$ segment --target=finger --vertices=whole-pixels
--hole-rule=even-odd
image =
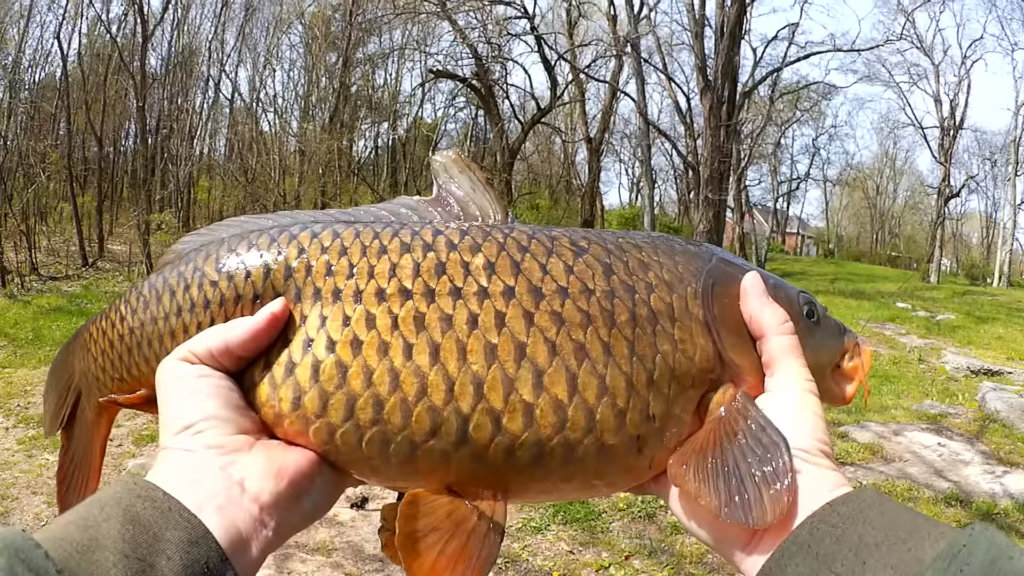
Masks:
[[[233,373],[241,370],[269,346],[282,330],[289,315],[288,303],[283,297],[270,302],[253,315],[234,319],[228,322],[208,328],[182,344],[169,354],[166,361],[206,366],[224,373]]]
[[[759,351],[766,379],[765,386],[766,392],[774,390],[779,391],[778,385],[786,386],[786,390],[791,390],[794,384],[804,388],[813,389],[813,393],[817,394],[817,390],[807,365],[794,323],[787,312],[771,298],[761,276],[758,272],[753,271],[746,274],[741,282],[740,303],[742,314]]]

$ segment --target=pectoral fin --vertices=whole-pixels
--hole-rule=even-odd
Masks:
[[[793,500],[795,488],[793,467],[788,443],[783,435],[757,406],[750,396],[731,385],[722,387],[711,400],[704,425],[681,446],[668,461],[667,475],[674,485],[685,491],[724,520],[754,528],[760,528],[773,524],[785,514]]]
[[[398,505],[394,542],[401,565],[408,576],[486,576],[495,564],[504,538],[507,506],[505,501],[496,495],[489,499],[467,499],[452,491],[440,492],[414,490],[407,493]]]
[[[133,393],[118,395],[114,394],[101,398],[100,402],[126,409],[131,409],[146,412],[152,414],[158,414],[156,393],[155,389],[143,389]]]

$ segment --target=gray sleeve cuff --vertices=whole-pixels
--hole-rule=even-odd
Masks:
[[[152,483],[133,475],[126,475],[58,517],[34,535],[55,560],[66,576],[132,575],[136,574],[167,575],[234,575],[235,571],[221,547],[203,523],[177,500]]]
[[[886,575],[921,574],[956,534],[957,530],[898,502],[872,489],[862,487],[828,503],[801,523],[775,551],[759,572],[757,576]]]

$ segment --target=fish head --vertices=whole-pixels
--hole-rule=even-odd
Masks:
[[[836,407],[851,404],[861,386],[865,389],[864,402],[870,393],[867,380],[871,365],[871,350],[867,343],[836,317],[810,293],[765,270],[753,267],[750,263],[719,251],[705,268],[702,286],[703,307],[721,360],[724,378],[755,396],[763,390],[764,375],[761,360],[740,309],[740,286],[744,275],[753,270],[759,271],[770,297],[782,307],[792,320],[808,366],[815,380],[822,402]]]
[[[836,406],[850,405],[861,386],[865,389],[864,402],[870,393],[867,378],[871,365],[872,353],[870,347],[849,327],[829,313],[828,309],[807,291],[799,288],[770,273],[761,271],[768,293],[787,313],[793,322],[808,366],[818,386],[819,395],[824,403]]]

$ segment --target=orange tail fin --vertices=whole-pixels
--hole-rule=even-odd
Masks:
[[[61,431],[61,447],[59,452],[56,476],[58,513],[62,513],[76,505],[96,491],[99,483],[108,440],[114,420],[120,409],[95,401],[91,403],[80,399]]]
[[[83,385],[89,370],[84,364],[85,359],[79,357],[82,327],[60,350],[50,367],[44,392],[44,435],[51,436],[59,431],[61,435],[61,444],[56,475],[58,513],[63,513],[95,492],[98,486],[107,443],[114,420],[120,409],[113,405],[100,403],[91,387]]]

